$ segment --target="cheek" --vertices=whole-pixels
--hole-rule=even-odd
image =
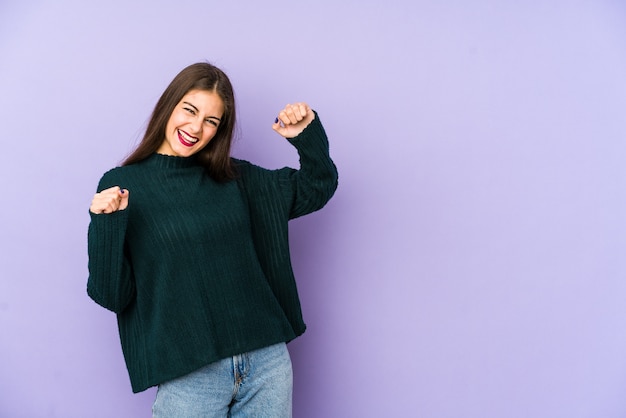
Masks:
[[[177,128],[183,125],[187,122],[187,118],[185,114],[177,110],[175,110],[171,115],[168,121],[167,126],[168,130],[172,130]]]
[[[170,118],[167,123],[165,128],[165,132],[166,136],[168,136],[175,130],[176,126],[176,124],[174,118]]]
[[[215,129],[207,129],[209,130],[205,130],[203,137],[204,137],[205,141],[207,141],[207,142],[214,138],[217,132],[217,130]]]

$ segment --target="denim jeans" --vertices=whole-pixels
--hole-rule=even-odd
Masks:
[[[262,417],[280,418],[292,416],[292,393],[293,381],[291,360],[285,342],[218,361],[189,374],[159,385],[153,408],[153,418],[161,418]]]

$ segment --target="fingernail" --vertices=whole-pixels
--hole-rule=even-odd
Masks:
[[[277,117],[274,122],[274,123],[278,123],[279,119]]]
[[[123,194],[125,193],[125,190],[121,189],[123,190],[120,190],[120,193]]]

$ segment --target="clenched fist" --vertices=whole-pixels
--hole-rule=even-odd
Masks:
[[[128,205],[129,195],[129,191],[125,189],[122,189],[118,186],[114,186],[95,194],[90,207],[90,211],[95,214],[109,214],[117,211],[126,209]]]
[[[302,103],[289,104],[284,107],[279,113],[272,127],[277,133],[286,138],[293,138],[300,134],[309,123],[314,119],[315,115],[311,108],[306,103],[300,102]]]

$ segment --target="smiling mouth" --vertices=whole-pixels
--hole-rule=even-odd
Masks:
[[[199,138],[194,137],[179,129],[177,132],[179,140],[184,146],[190,147],[196,144],[199,140]]]

